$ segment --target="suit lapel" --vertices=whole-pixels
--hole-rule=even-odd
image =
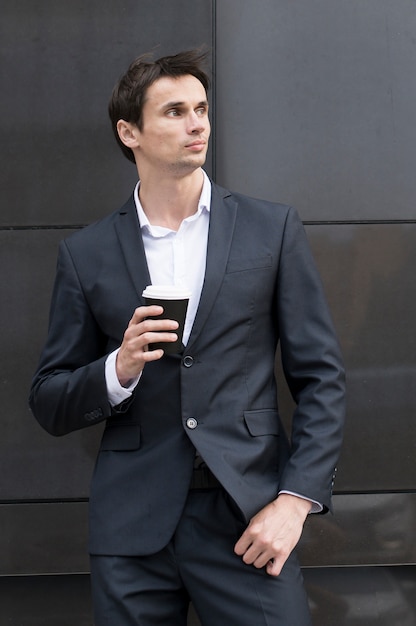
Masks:
[[[210,219],[205,276],[199,305],[186,350],[190,349],[200,333],[212,309],[223,279],[229,255],[233,235],[237,209],[237,203],[228,191],[212,183],[212,192],[210,214]]]
[[[187,351],[198,337],[212,309],[223,279],[229,255],[233,235],[237,209],[237,204],[229,192],[212,183],[212,191],[205,277],[199,305],[187,347]],[[138,305],[143,304],[142,293],[145,287],[151,283],[150,275],[147,262],[133,195],[122,208],[115,224],[118,238],[129,274],[138,296]]]
[[[119,241],[124,257],[127,268],[137,293],[139,300],[138,305],[143,304],[142,293],[145,287],[151,282],[144,249],[136,207],[132,196],[122,208],[119,213],[119,218],[115,225]]]

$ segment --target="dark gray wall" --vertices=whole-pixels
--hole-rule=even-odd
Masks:
[[[294,204],[304,221],[322,275],[347,364],[349,399],[346,439],[336,487],[340,491],[375,491],[414,490],[416,486],[415,353],[416,286],[413,275],[416,259],[415,237],[416,163],[416,82],[413,75],[416,62],[416,7],[412,1],[368,0],[298,2],[265,0],[258,4],[244,0],[217,3],[216,87],[217,91],[216,181],[252,195]]]
[[[217,90],[218,96],[217,179],[256,196],[278,198],[297,207],[305,220],[413,220],[416,189],[414,166],[416,159],[416,82],[413,77],[416,58],[416,12],[413,0],[277,0],[227,0],[217,3]]]
[[[47,315],[54,272],[57,242],[80,224],[86,224],[114,210],[127,199],[137,178],[136,168],[123,157],[113,137],[107,113],[107,105],[113,85],[132,59],[139,54],[152,50],[161,55],[196,46],[212,46],[212,3],[202,0],[192,2],[161,0],[108,0],[101,2],[31,0],[5,1],[1,5],[0,36],[1,70],[0,127],[2,151],[1,186],[3,193],[0,216],[0,254],[3,284],[0,320],[3,358],[1,365],[2,397],[8,437],[0,440],[0,466],[12,479],[0,483],[0,500],[86,497],[99,431],[76,433],[60,440],[54,440],[40,430],[27,410],[27,390],[46,331]]]
[[[415,624],[416,618],[416,556],[413,536],[416,519],[415,333],[416,289],[412,271],[416,261],[415,179],[416,125],[416,8],[413,0],[259,0],[111,0],[84,2],[77,0],[3,0],[0,11],[0,106],[1,162],[0,260],[2,287],[0,318],[2,359],[0,363],[0,398],[3,409],[3,436],[0,441],[0,623],[61,626],[91,625],[86,540],[88,488],[101,427],[55,440],[41,430],[27,410],[27,392],[45,334],[58,240],[120,205],[131,191],[137,174],[116,147],[107,119],[107,102],[114,81],[136,55],[155,48],[157,56],[202,44],[213,46],[215,127],[208,169],[219,183],[242,192],[296,205],[304,221],[322,276],[348,368],[349,395],[346,437],[336,485],[335,515],[308,519],[300,551],[316,626]],[[289,424],[291,403],[283,387],[285,418]]]
[[[50,624],[54,626],[91,624],[86,543],[88,489],[101,428],[54,439],[41,430],[27,409],[28,388],[45,336],[58,241],[80,225],[91,222],[120,206],[131,192],[137,176],[136,169],[122,155],[113,138],[107,114],[107,105],[112,87],[131,60],[139,54],[153,50],[157,56],[203,45],[212,49],[213,9],[211,0],[112,0],[84,2],[80,0],[2,0],[0,10],[0,120],[1,154],[0,181],[2,192],[0,219],[0,260],[2,289],[0,315],[1,347],[0,377],[3,435],[0,440],[0,571],[0,624]]]
[[[227,187],[252,195],[295,205],[303,219],[321,273],[345,357],[348,375],[348,411],[345,441],[336,484],[335,517],[312,517],[307,523],[300,550],[316,624],[416,624],[416,602],[409,602],[397,571],[386,567],[406,563],[407,580],[416,586],[416,556],[413,539],[416,522],[416,332],[416,286],[413,273],[416,265],[416,178],[414,174],[416,159],[416,4],[409,0],[296,0],[227,0],[217,3],[216,54],[216,180]],[[317,566],[379,566],[368,570],[344,569],[323,575]],[[285,420],[290,423],[291,403],[283,386]],[[375,589],[386,604],[381,608],[375,600]]]

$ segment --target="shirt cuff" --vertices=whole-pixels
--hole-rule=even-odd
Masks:
[[[308,501],[311,503],[311,508],[309,512],[309,514],[320,513],[323,509],[323,505],[300,494],[285,490],[279,491],[279,495],[284,493],[287,494],[295,496]]]
[[[111,406],[114,407],[131,397],[132,393],[140,380],[141,374],[136,378],[131,381],[128,387],[121,386],[116,373],[116,360],[119,349],[118,349],[110,353],[105,362],[105,378],[106,382],[108,399]]]

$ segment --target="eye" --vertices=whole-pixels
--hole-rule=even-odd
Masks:
[[[196,113],[197,115],[202,117],[203,116],[207,113],[207,107],[203,106],[196,109]]]
[[[171,117],[176,117],[180,115],[180,111],[177,109],[169,109],[166,114]]]

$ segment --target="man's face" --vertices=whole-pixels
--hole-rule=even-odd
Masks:
[[[148,88],[142,114],[142,130],[136,129],[138,146],[137,157],[140,175],[151,172],[158,173],[168,172],[179,176],[189,173],[202,166],[205,162],[210,132],[210,123],[208,117],[208,105],[206,92],[201,82],[190,74],[176,78],[164,77],[159,79]]]

